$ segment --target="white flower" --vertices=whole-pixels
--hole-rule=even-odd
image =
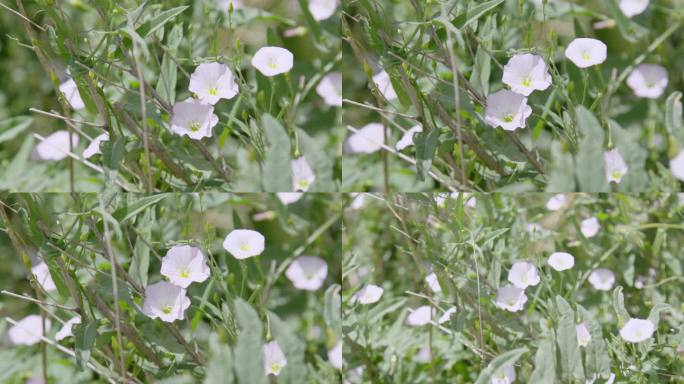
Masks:
[[[37,315],[29,315],[17,322],[16,324],[9,328],[8,333],[9,340],[16,345],[32,345],[40,342],[42,336],[44,336],[42,330],[42,323],[41,316]],[[47,331],[50,329],[51,323],[50,319],[45,318],[45,330]]]
[[[76,84],[74,80],[70,78],[66,81],[62,83],[59,87],[60,92],[63,93],[66,99],[69,103],[73,109],[78,110],[85,108],[85,105],[81,97]]]
[[[565,51],[565,56],[573,62],[577,67],[584,68],[599,64],[605,61],[607,54],[607,48],[605,44],[599,40],[588,38],[575,38],[568,46]]]
[[[45,262],[41,261],[40,263],[32,267],[31,270],[32,273],[35,277],[37,281],[42,287],[46,291],[52,291],[56,289],[56,286],[52,278],[48,267]]]
[[[325,104],[336,107],[342,107],[342,74],[339,72],[332,72],[323,77],[317,86],[316,89],[317,94],[323,98]]]
[[[285,356],[279,345],[276,340],[274,340],[263,345],[264,365],[265,375],[273,374],[277,377],[283,368],[287,363]]]
[[[626,81],[627,85],[632,89],[636,96],[644,98],[648,98],[655,99],[662,95],[668,83],[668,75],[667,71],[663,66],[655,64],[640,64],[632,71]]]
[[[369,284],[357,292],[354,296],[351,301],[352,303],[357,301],[361,304],[371,304],[377,302],[381,297],[384,291],[384,289],[378,286],[371,284]]]
[[[438,293],[441,292],[441,287],[437,278],[436,274],[433,272],[428,275],[425,279],[427,283],[430,288],[434,293]]]
[[[442,324],[450,320],[452,314],[456,313],[457,310],[456,307],[452,307],[448,309],[447,309],[438,320],[438,324]]]
[[[265,76],[270,77],[289,72],[293,67],[293,55],[289,50],[279,47],[261,47],[254,55],[250,63]]]
[[[540,278],[536,267],[532,264],[528,262],[515,262],[511,268],[508,275],[508,281],[512,283],[516,287],[521,289],[525,289],[529,286],[536,286],[540,282]]]
[[[527,297],[524,290],[517,287],[511,285],[507,285],[498,289],[497,294],[495,301],[496,307],[507,310],[511,312],[515,312],[519,311],[523,309],[524,305],[527,301]]]
[[[295,288],[303,290],[314,291],[320,288],[326,278],[328,270],[327,263],[322,259],[318,257],[306,256],[299,256],[290,264],[285,273],[286,277],[292,282]]]
[[[412,127],[403,134],[400,140],[396,143],[395,148],[400,151],[414,144],[413,139],[415,133],[422,132],[423,130],[421,125],[417,125]]]
[[[388,74],[385,70],[383,70],[373,76],[372,79],[374,83],[383,96],[389,101],[396,99],[398,97],[392,85],[391,80]]]
[[[505,130],[512,131],[518,128],[524,128],[526,125],[526,119],[532,114],[532,109],[527,103],[527,98],[524,96],[509,90],[501,90],[487,96],[485,114],[485,122],[489,125],[495,128],[499,126]]]
[[[415,356],[416,360],[419,362],[423,363],[427,363],[431,361],[432,359],[431,352],[429,347],[423,347],[421,348],[420,348]]]
[[[596,217],[592,217],[582,221],[580,227],[581,232],[586,238],[590,238],[595,236],[598,232],[600,228],[600,225]]]
[[[218,3],[219,9],[226,11],[228,11],[231,4],[231,2],[234,10],[242,9],[244,6],[244,1],[242,0],[219,0]]]
[[[35,149],[38,160],[61,160],[67,157],[70,150],[69,145],[69,132],[65,130],[61,130],[53,133],[45,138],[43,141],[36,145]],[[79,137],[74,133],[71,135],[72,149],[78,145],[79,141]]]
[[[160,274],[167,277],[172,284],[186,288],[193,282],[203,282],[210,276],[210,270],[205,257],[200,249],[196,247],[188,245],[178,245],[171,248],[162,259]]]
[[[513,56],[504,67],[504,70],[502,82],[510,86],[511,90],[522,95],[527,96],[531,94],[534,90],[546,90],[551,84],[552,80],[544,61],[540,56],[532,54],[519,54]]]
[[[571,254],[564,252],[556,252],[551,254],[548,260],[548,264],[557,271],[562,271],[573,268],[574,264],[574,258]]]
[[[420,326],[425,325],[429,323],[431,319],[431,315],[434,315],[435,310],[429,306],[425,305],[419,307],[415,309],[409,309],[410,313],[406,320],[407,324],[411,326]]]
[[[148,285],[145,289],[143,307],[143,313],[153,319],[159,318],[163,321],[167,322],[171,322],[184,319],[184,312],[190,305],[191,301],[186,295],[186,290],[178,286],[165,281],[160,281],[154,284]]]
[[[214,114],[214,110],[213,106],[201,102],[197,100],[189,99],[185,101],[177,103],[173,106],[173,112],[171,124],[171,130],[178,135],[187,135],[190,139],[199,140],[204,137],[212,137],[212,129],[218,122],[218,117]]]
[[[265,250],[265,239],[263,235],[257,231],[246,229],[235,229],[227,235],[223,243],[223,247],[237,259],[243,259],[259,255]]]
[[[604,152],[604,156],[605,170],[606,178],[609,183],[611,182],[620,183],[621,179],[628,172],[628,167],[622,157],[617,148],[610,149],[612,150]]]
[[[283,204],[288,205],[296,202],[302,198],[304,194],[305,193],[299,192],[278,192],[276,194],[278,198]]]
[[[643,13],[647,8],[649,4],[650,0],[620,0],[619,5],[620,10],[628,17],[630,18],[636,15]]]
[[[641,342],[651,338],[655,330],[655,325],[650,320],[646,319],[642,319],[630,318],[620,331],[620,335],[625,341],[635,343]]]
[[[350,150],[355,153],[372,153],[381,149],[384,142],[383,125],[379,123],[371,123],[366,125],[350,136],[347,140],[347,144]]]
[[[669,165],[672,173],[674,177],[680,180],[684,181],[684,150],[681,150],[677,156],[670,160]]]
[[[592,288],[603,291],[610,291],[615,281],[615,275],[611,270],[603,268],[599,268],[592,271],[588,279],[589,283],[594,287]]]
[[[333,15],[337,7],[337,0],[309,0],[308,7],[309,11],[312,15],[314,19],[318,21],[327,19]]]
[[[328,359],[332,366],[337,369],[341,369],[343,365],[343,343],[341,339],[337,343],[334,348],[328,351]]]
[[[54,338],[58,341],[62,340],[67,337],[73,336],[72,327],[77,324],[81,324],[81,317],[79,316],[75,316],[68,320],[56,334]]]
[[[581,347],[587,347],[591,339],[591,335],[588,330],[585,323],[583,322],[584,323],[577,324],[576,327],[576,336],[578,344]]]
[[[91,142],[86,148],[83,152],[83,159],[87,159],[97,154],[101,153],[100,144],[105,141],[109,141],[109,133],[103,133],[94,138]]]
[[[203,63],[196,67],[190,78],[189,87],[189,91],[195,93],[201,102],[213,105],[217,103],[220,99],[230,99],[237,95],[239,88],[232,72],[227,65],[219,63],[213,62],[211,63]]]
[[[356,210],[362,208],[365,204],[365,200],[366,198],[365,193],[353,193],[350,195],[354,198],[353,199],[350,205],[350,208]]]
[[[491,379],[490,384],[511,384],[515,382],[516,378],[516,373],[514,367],[511,365],[507,365],[492,376],[492,381]]]
[[[563,207],[566,201],[566,196],[563,194],[556,194],[549,199],[546,204],[546,208],[551,211],[556,211]]]
[[[292,176],[293,186],[294,191],[300,191],[307,192],[311,185],[315,180],[315,176],[309,164],[306,160],[304,156],[303,156],[291,161]]]

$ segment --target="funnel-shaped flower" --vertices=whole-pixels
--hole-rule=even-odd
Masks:
[[[100,144],[105,141],[109,141],[109,133],[103,133],[94,138],[91,142],[86,148],[83,152],[83,158],[87,159],[97,154],[101,153]]]
[[[383,125],[378,123],[371,123],[366,125],[350,136],[347,140],[348,149],[355,153],[372,153],[381,149],[384,142]]]
[[[655,330],[655,325],[650,320],[646,319],[642,319],[630,318],[620,331],[620,335],[624,340],[629,342],[636,343],[644,341],[652,337]]]
[[[153,319],[159,318],[163,321],[167,322],[171,322],[184,319],[184,312],[190,305],[191,301],[186,295],[185,289],[165,281],[161,281],[154,284],[146,286],[145,291],[143,305],[143,313]]]
[[[79,110],[85,108],[85,105],[81,97],[76,84],[74,80],[70,78],[59,86],[59,90],[63,93],[66,99],[74,110]]]
[[[529,286],[536,286],[540,282],[540,278],[537,269],[534,264],[527,262],[515,262],[511,268],[508,275],[508,281],[512,283],[515,286],[521,289],[525,289]]]
[[[291,161],[293,191],[299,191],[306,192],[314,182],[316,177],[312,169],[309,164],[303,156]]]
[[[573,62],[578,68],[584,68],[603,63],[607,56],[607,46],[599,40],[588,38],[575,38],[568,46],[565,51],[565,56]]]
[[[257,231],[246,229],[236,229],[229,233],[224,240],[223,247],[237,259],[243,259],[259,255],[265,250],[265,239],[263,235]]]
[[[43,141],[36,145],[35,152],[38,159],[43,160],[61,160],[67,157],[70,150],[69,143],[69,132],[65,130],[61,130],[55,132],[48,136]],[[78,145],[79,141],[79,137],[74,133],[71,136],[72,149]]]
[[[606,178],[608,182],[620,183],[621,179],[628,172],[628,167],[625,162],[623,158],[616,147],[611,150],[604,152],[604,162]]]
[[[285,48],[268,46],[270,47],[261,47],[254,55],[250,63],[265,76],[270,77],[289,72],[293,67],[293,54]]]
[[[627,85],[632,89],[636,96],[644,98],[649,98],[653,99],[657,98],[663,94],[668,84],[668,75],[667,71],[663,66],[655,64],[640,64],[632,71],[626,80]]]
[[[485,122],[489,125],[495,128],[501,126],[504,130],[513,131],[516,129],[525,127],[527,118],[531,115],[532,109],[528,106],[526,97],[512,91],[506,90],[501,90],[487,96],[485,114]]]
[[[513,56],[504,67],[503,82],[511,87],[511,90],[522,95],[527,96],[531,94],[534,90],[546,90],[551,84],[552,80],[544,61],[540,56],[532,54],[519,54]]]
[[[285,273],[286,277],[290,280],[297,289],[313,291],[317,290],[322,286],[324,281],[327,276],[328,267],[326,262],[322,259],[318,257],[306,256],[299,256],[290,264]]]
[[[56,334],[54,338],[58,341],[62,340],[67,337],[73,336],[72,327],[77,324],[81,323],[81,316],[75,316],[68,320]]]
[[[353,303],[358,301],[361,304],[371,304],[377,302],[381,297],[384,291],[381,287],[371,284],[369,284],[357,292],[350,301]]]
[[[316,90],[317,94],[323,98],[324,102],[328,105],[336,107],[342,107],[342,74],[339,72],[332,72],[323,77],[319,84],[317,85]]]
[[[41,262],[31,268],[31,272],[35,277],[38,283],[42,286],[45,291],[52,291],[56,289],[56,286],[50,274],[49,268],[46,263],[41,261]]]
[[[263,345],[264,365],[265,374],[268,375],[272,374],[278,376],[283,368],[287,363],[285,356],[279,345],[276,340],[274,340]]]
[[[605,268],[599,268],[592,271],[588,278],[589,283],[594,287],[592,288],[603,291],[607,291],[611,290],[615,281],[615,277],[614,273],[610,270]]]
[[[9,328],[8,333],[9,340],[16,345],[33,345],[39,342],[43,336],[41,315],[29,315],[17,322],[16,324]],[[51,323],[50,319],[46,318],[45,321],[45,327],[46,331],[50,329]]]
[[[389,74],[384,70],[383,70],[373,76],[372,79],[374,83],[383,96],[389,101],[397,99],[397,94],[393,88]]]
[[[524,289],[519,288],[512,285],[508,285],[498,289],[495,301],[496,307],[512,312],[516,312],[522,310],[527,300]]]
[[[185,135],[194,140],[201,140],[203,137],[212,137],[212,129],[218,122],[218,117],[214,114],[214,110],[213,106],[201,102],[197,100],[189,99],[182,102],[176,103],[173,108],[173,112],[171,124],[171,130],[178,135]]]
[[[179,245],[171,248],[162,259],[161,269],[160,273],[164,276],[168,278],[171,283],[180,287],[186,288],[193,282],[203,282],[209,277],[210,271],[205,257],[200,249],[196,247],[188,245]]]
[[[237,95],[239,88],[232,72],[227,65],[214,62],[200,64],[191,75],[189,85],[189,90],[197,95],[201,102],[213,105],[217,103],[220,99],[230,99]]]

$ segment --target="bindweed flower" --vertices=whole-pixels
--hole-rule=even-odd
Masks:
[[[75,316],[68,320],[56,334],[55,338],[58,342],[68,337],[73,336],[72,327],[77,324],[80,324],[82,321],[80,316]]]
[[[565,56],[573,62],[578,68],[584,68],[603,63],[607,56],[607,46],[600,40],[589,38],[576,38],[568,45],[565,51]]]
[[[316,89],[317,94],[323,98],[325,104],[336,107],[342,107],[342,74],[339,72],[332,72],[323,77],[317,86]]]
[[[513,131],[519,128],[525,128],[527,118],[531,115],[532,109],[528,106],[526,97],[512,91],[506,90],[501,90],[487,96],[485,114],[485,122],[489,125],[495,128],[500,127],[508,131]]]
[[[183,320],[185,310],[189,307],[191,303],[190,299],[186,295],[186,290],[176,285],[164,281],[160,281],[154,284],[148,285],[145,289],[143,307],[143,313],[153,319],[159,318],[163,321],[168,322],[172,322],[176,320]]]
[[[357,210],[363,207],[365,204],[366,197],[364,193],[353,193],[351,194],[350,194],[353,199],[350,205],[350,209]],[[682,199],[684,200],[684,193]]]
[[[269,46],[260,48],[254,55],[251,61],[251,65],[261,72],[265,76],[270,77],[289,72],[293,67],[293,54],[285,48]]]
[[[620,335],[625,341],[633,343],[638,343],[646,340],[652,337],[655,330],[655,326],[654,323],[647,319],[641,319],[631,318],[625,324],[620,331]]]
[[[81,97],[76,84],[74,80],[70,78],[59,86],[60,91],[65,97],[68,102],[74,110],[79,110],[85,108],[85,105]]]
[[[576,336],[578,344],[581,347],[587,347],[589,343],[591,340],[591,335],[588,330],[585,323],[581,323],[576,325]]]
[[[588,278],[589,283],[593,286],[594,289],[603,291],[607,291],[611,290],[615,281],[615,277],[614,273],[610,270],[605,268],[599,268],[592,271]]]
[[[41,337],[44,336],[42,330],[43,329],[41,316],[37,315],[30,315],[16,322],[16,324],[9,328],[8,333],[9,340],[15,345],[33,345],[41,341]],[[51,320],[45,317],[45,327],[46,331],[50,329],[51,325]]]
[[[617,148],[610,149],[612,150],[604,152],[604,162],[606,178],[609,183],[612,182],[619,183],[628,170],[628,167],[622,157]]]
[[[277,341],[274,340],[263,345],[264,366],[265,374],[268,375],[272,374],[273,375],[278,376],[281,371],[287,364],[287,360]]]
[[[545,90],[550,86],[552,81],[546,65],[544,61],[540,56],[532,54],[517,54],[512,57],[504,67],[504,70],[502,82],[510,86],[512,91],[525,96],[529,96],[534,90]]]
[[[551,254],[548,260],[548,264],[557,271],[562,271],[567,270],[573,268],[574,264],[574,258],[571,254],[564,252],[556,252]]]
[[[388,73],[384,69],[373,76],[372,80],[378,89],[385,98],[389,101],[393,100],[398,98],[397,94],[391,82],[391,79]]]
[[[244,0],[219,0],[218,3],[219,9],[223,10],[224,11],[228,11],[232,5],[233,10],[243,9],[244,5]]]
[[[412,310],[413,309],[409,309],[410,314],[407,316],[406,323],[411,326],[421,326],[425,325],[429,323],[431,319],[431,315],[434,315],[435,310],[429,306],[425,305]]]
[[[442,324],[450,320],[452,314],[456,313],[457,310],[456,307],[452,307],[448,309],[447,309],[438,320],[438,324]]]
[[[180,287],[186,288],[193,282],[203,282],[210,276],[210,270],[205,257],[200,249],[196,247],[188,245],[178,245],[171,248],[162,259],[160,274],[168,278],[171,283]]]
[[[297,289],[312,291],[318,290],[322,285],[327,276],[328,268],[327,263],[322,259],[318,257],[308,256],[299,256],[290,264],[285,273],[286,277],[290,280]]]
[[[324,20],[330,18],[334,14],[337,7],[337,0],[309,0],[308,9],[311,14],[316,21]]]
[[[315,180],[315,176],[309,164],[306,160],[304,156],[303,156],[291,161],[291,165],[293,186],[293,191],[300,191],[307,192],[311,185]]]
[[[592,217],[582,221],[580,224],[580,228],[581,232],[586,238],[590,238],[595,236],[598,232],[600,228],[600,225],[596,217]]]
[[[235,229],[228,234],[224,240],[223,247],[237,259],[241,260],[261,254],[265,248],[265,239],[263,235],[257,231],[246,229]]]
[[[516,287],[521,289],[525,289],[529,286],[536,286],[540,282],[540,278],[536,267],[532,264],[528,262],[515,262],[511,268],[508,275],[508,281],[512,283]]]
[[[441,287],[437,278],[436,274],[433,272],[428,275],[425,280],[430,288],[434,293],[438,293],[441,292]]]
[[[516,312],[522,310],[527,300],[524,289],[522,289],[512,285],[507,285],[498,289],[496,298],[495,303],[498,308],[504,309],[511,312]]]
[[[337,344],[332,349],[328,351],[328,359],[330,363],[333,367],[337,369],[341,369],[343,365],[343,343],[340,339]]]
[[[294,203],[298,201],[303,197],[304,193],[300,192],[278,192],[276,194],[278,198],[283,204],[288,205]]]
[[[377,302],[381,297],[384,291],[381,287],[372,284],[368,284],[354,295],[351,302],[357,302],[361,304],[372,304]]]
[[[563,194],[557,194],[549,198],[549,199],[546,204],[546,208],[551,211],[556,211],[563,207],[565,204],[566,200],[566,196]]]
[[[204,137],[212,137],[212,129],[218,122],[218,117],[214,114],[214,110],[213,106],[201,102],[197,100],[190,99],[177,103],[173,107],[173,113],[171,123],[171,130],[178,135],[185,135],[194,140],[199,140]]]
[[[101,153],[100,146],[101,142],[109,141],[109,133],[103,133],[94,138],[91,142],[86,148],[83,152],[83,158],[86,159],[90,158],[95,155]]]
[[[366,125],[353,134],[348,137],[347,142],[348,148],[354,153],[372,153],[381,149],[384,144],[384,140],[383,125],[379,123],[371,123]]]
[[[70,150],[69,143],[69,132],[65,130],[61,130],[53,133],[45,138],[43,141],[36,145],[35,152],[38,159],[43,160],[61,160],[67,157]],[[75,148],[79,142],[79,138],[76,134],[72,134],[71,137],[72,148]]]
[[[620,0],[619,5],[620,10],[629,18],[642,13],[646,10],[649,5],[650,0]]]
[[[52,291],[56,289],[56,286],[50,274],[49,268],[45,262],[41,261],[41,262],[31,268],[31,272],[35,277],[36,281],[40,284],[45,291]]]
[[[412,127],[404,133],[399,141],[395,145],[396,150],[400,151],[414,144],[413,139],[415,133],[422,132],[423,130],[421,125],[417,125]]]
[[[668,84],[668,75],[667,71],[663,66],[655,64],[640,64],[632,71],[626,80],[627,85],[632,89],[636,96],[646,98],[654,99],[660,97],[664,92]]]
[[[679,180],[684,181],[684,149],[678,153],[679,154],[670,160],[669,164],[670,170],[675,178]]]
[[[197,95],[200,102],[213,105],[217,103],[220,99],[230,99],[236,96],[239,90],[238,84],[236,83],[234,75],[227,65],[219,63],[213,62],[211,63],[204,63],[197,66],[191,76],[189,84],[189,91]]]
[[[511,365],[507,365],[499,370],[499,371],[493,374],[490,384],[510,384],[514,383],[516,379],[516,375],[515,368]]]

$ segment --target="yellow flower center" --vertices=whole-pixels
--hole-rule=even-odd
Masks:
[[[271,364],[271,371],[274,372],[279,372],[281,368],[281,365],[278,363],[275,363]]]
[[[523,78],[522,85],[525,87],[530,87],[531,85],[531,79],[528,77],[527,76],[524,80]]]
[[[300,189],[307,189],[309,186],[309,181],[305,179],[302,179],[298,181],[298,185]]]
[[[201,124],[198,122],[194,122],[190,124],[190,129],[192,132],[196,132],[200,130]]]
[[[210,91],[208,91],[210,95],[215,96],[217,95],[218,91],[219,90],[215,87],[213,87],[208,90]]]
[[[250,248],[248,244],[244,243],[240,245],[240,250],[243,251],[248,251]]]
[[[277,67],[277,60],[274,58],[272,58],[268,60],[267,66],[271,69],[275,70]]]
[[[618,171],[614,171],[613,173],[612,171],[611,177],[614,179],[620,179],[622,177],[622,173]]]
[[[188,278],[189,277],[189,273],[188,269],[184,269],[180,272],[180,276],[184,278]]]
[[[162,308],[162,312],[166,314],[170,314],[172,310],[172,307],[168,305],[167,305]]]
[[[510,114],[508,114],[503,117],[503,121],[509,123],[513,121],[513,116]]]
[[[582,59],[587,61],[591,59],[591,58],[590,54],[586,51],[585,50],[582,54]]]

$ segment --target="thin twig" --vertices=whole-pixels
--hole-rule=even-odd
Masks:
[[[3,289],[0,293],[17,298],[28,301],[47,306],[51,306],[62,309],[68,311],[78,311],[78,308],[66,306],[54,303],[43,301],[24,295],[20,295]]]

